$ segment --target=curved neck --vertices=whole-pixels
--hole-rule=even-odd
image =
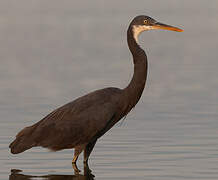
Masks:
[[[141,33],[136,31],[138,30],[136,30],[130,25],[127,31],[127,40],[129,48],[129,49],[131,52],[133,56],[133,61],[135,65],[138,62],[146,62],[147,60],[146,54],[144,50],[139,46],[138,41],[138,35]],[[139,58],[143,58],[144,56],[144,59],[142,60]]]
[[[127,37],[128,45],[133,57],[134,67],[134,73],[132,79],[129,84],[124,90],[124,95],[125,99],[128,99],[128,102],[125,100],[126,111],[129,112],[136,104],[139,100],[141,96],[144,89],[147,77],[147,59],[146,54],[142,48],[138,45],[137,40],[137,34],[134,34],[134,29],[130,26],[128,29],[127,33]]]

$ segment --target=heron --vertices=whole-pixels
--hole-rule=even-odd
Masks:
[[[23,129],[16,135],[16,139],[9,145],[12,154],[17,154],[23,152],[33,147],[39,146],[42,147],[47,148],[52,151],[57,151],[65,149],[74,149],[74,155],[72,163],[76,164],[79,155],[83,152],[84,156],[83,162],[87,163],[91,153],[98,139],[114,126],[117,122],[126,116],[137,103],[141,97],[143,91],[146,83],[148,68],[147,56],[144,50],[140,46],[138,40],[138,36],[144,31],[156,29],[161,29],[182,32],[183,30],[179,28],[161,23],[148,16],[143,15],[139,15],[132,20],[127,31],[127,40],[128,46],[133,58],[134,70],[133,76],[129,84],[123,89],[112,87],[102,89],[89,93],[70,102],[53,111],[38,122],[30,126]]]

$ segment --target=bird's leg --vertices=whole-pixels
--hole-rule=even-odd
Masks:
[[[85,163],[84,166],[84,176],[88,178],[86,179],[93,180],[94,180],[94,176],[95,177],[91,172],[92,172],[90,168],[89,167],[88,163]]]
[[[79,156],[83,149],[82,147],[75,147],[74,153],[74,157],[72,161],[72,163],[76,164],[76,162]]]
[[[75,175],[79,174],[80,171],[77,166],[76,163],[72,163],[72,168],[74,169],[74,173]]]
[[[84,161],[83,161],[86,165],[88,161],[88,159],[96,143],[97,139],[87,144],[84,151]]]

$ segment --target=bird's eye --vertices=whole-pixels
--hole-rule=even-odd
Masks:
[[[148,22],[148,20],[144,20],[144,24],[147,24]]]

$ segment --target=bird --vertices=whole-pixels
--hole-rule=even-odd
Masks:
[[[135,106],[141,97],[146,83],[148,68],[148,62],[146,53],[139,44],[138,37],[142,32],[155,29],[161,29],[182,32],[180,28],[161,23],[146,15],[138,15],[130,23],[127,32],[127,43],[132,56],[134,67],[134,72],[132,78],[127,86],[123,89],[112,87],[110,87],[94,91],[76,99],[60,107],[53,111],[38,122],[30,126],[23,129],[16,135],[16,139],[9,145],[12,154],[17,154],[38,146],[46,148],[52,151],[57,151],[65,149],[74,149],[74,155],[72,161],[75,165],[79,156],[83,152],[84,156],[83,161],[86,164],[95,145],[98,139],[104,135],[109,130],[120,120],[125,117]]]

